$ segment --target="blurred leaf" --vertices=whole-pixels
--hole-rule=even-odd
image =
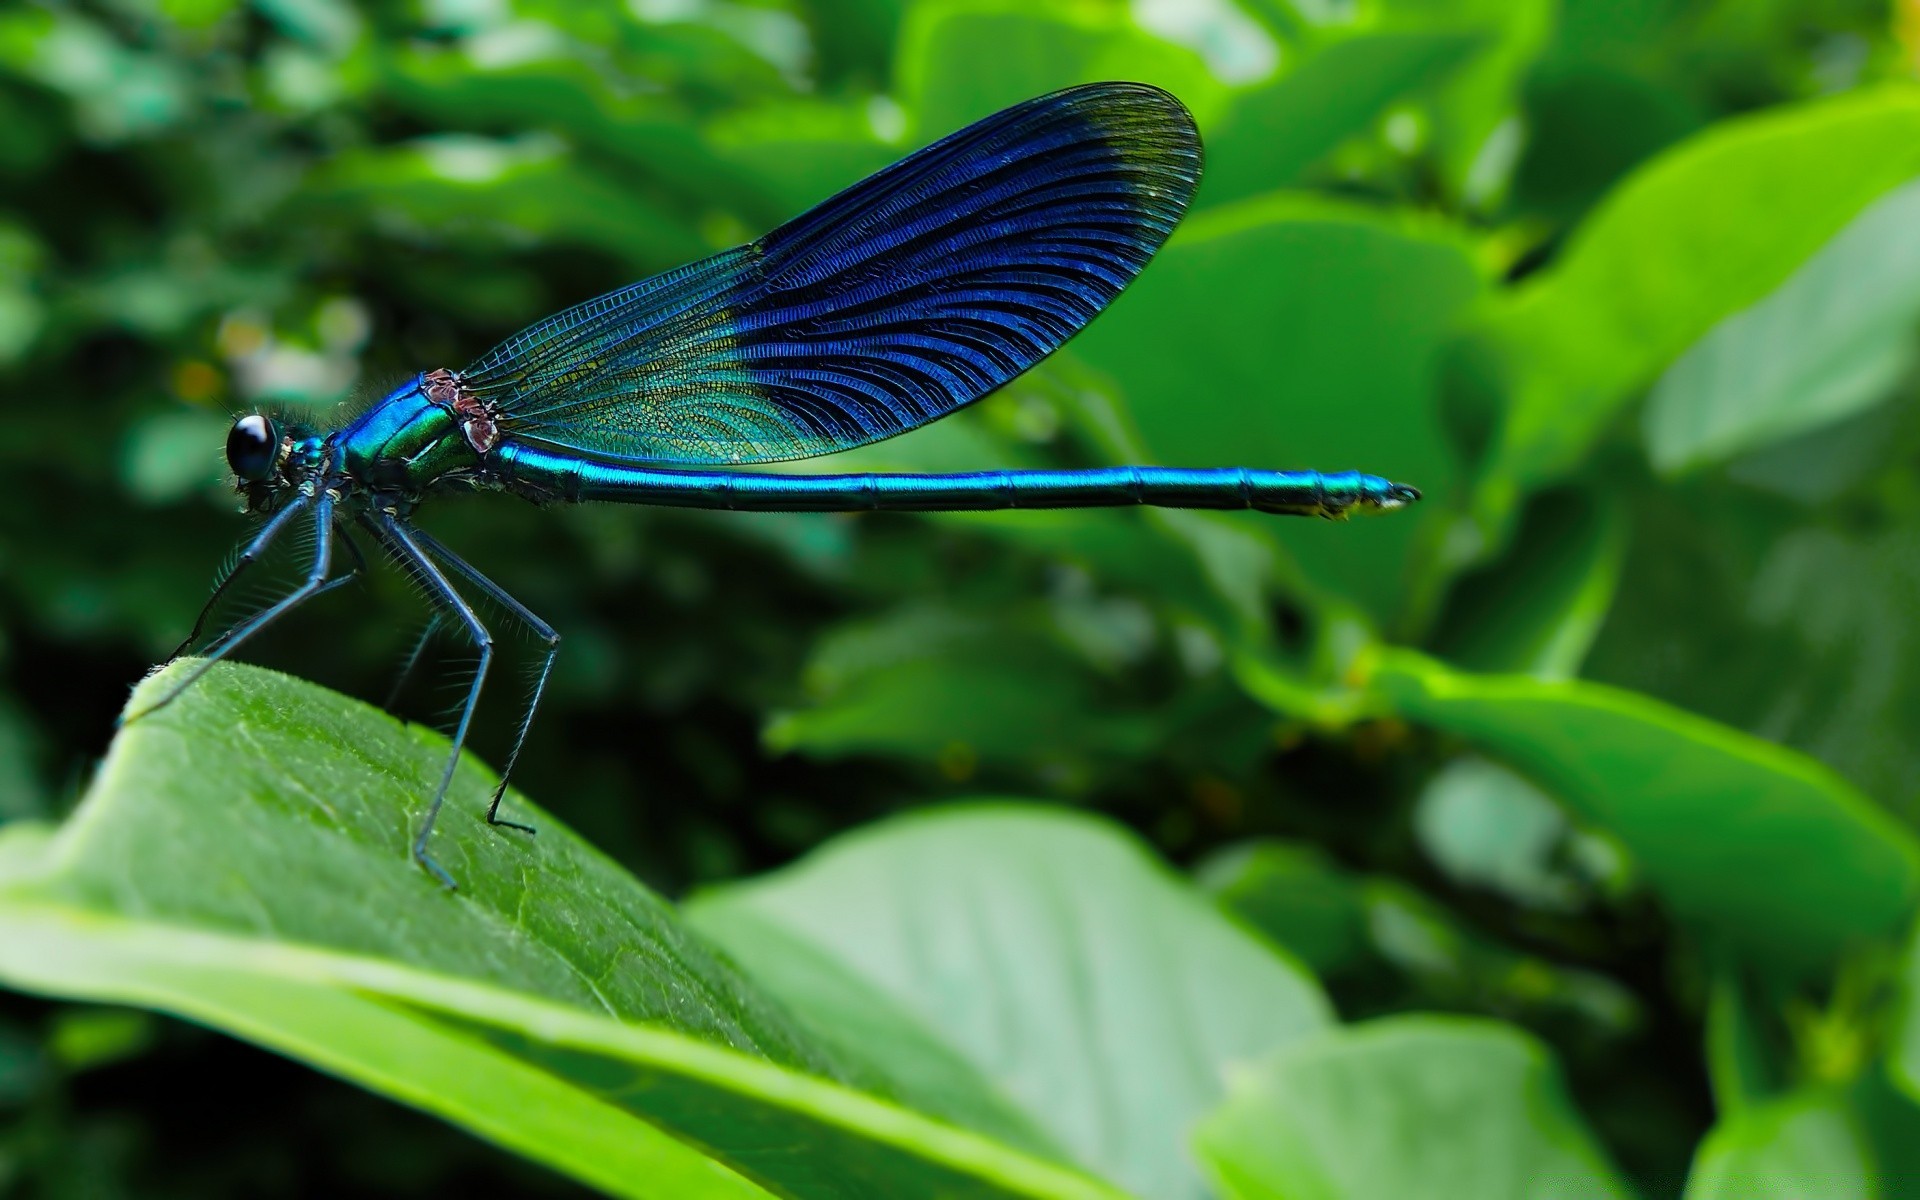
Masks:
[[[750,1176],[781,1195],[1114,1196],[1092,1180],[834,1082],[847,1070],[642,886],[515,795],[508,810],[541,826],[539,838],[503,837],[478,815],[490,781],[469,763],[461,771],[434,849],[464,886],[450,895],[405,860],[408,830],[440,771],[446,743],[319,688],[255,669],[223,667],[178,701],[123,731],[83,806],[55,837],[23,824],[0,836],[0,976],[13,986],[62,996],[151,1006],[231,1031],[435,1113],[615,1195],[764,1196]],[[179,670],[149,679],[136,705]]]
[[[184,408],[154,415],[131,430],[121,457],[124,485],[133,498],[150,507],[172,503],[198,493],[204,493],[227,481],[228,473],[217,451],[224,442],[229,419],[216,410]]]
[[[1842,1097],[1826,1092],[1805,1092],[1739,1115],[1717,1126],[1702,1144],[1685,1188],[1685,1200],[1796,1200],[1803,1197],[1870,1200],[1884,1194],[1877,1184],[1877,1172],[1854,1118]]]
[[[1064,787],[1082,786],[1097,757],[1137,758],[1154,744],[1158,734],[1152,719],[1100,701],[1094,679],[1076,654],[1030,621],[997,622],[932,607],[900,607],[880,619],[845,624],[820,641],[807,672],[816,700],[808,708],[775,716],[766,729],[766,741],[775,751],[801,750],[811,755],[892,754],[937,763],[954,779],[968,779],[978,761],[1023,763],[1049,773]]]
[[[45,815],[46,791],[34,764],[40,757],[38,739],[32,723],[9,699],[0,696],[0,826],[12,820]]]
[[[24,7],[0,15],[0,65],[64,95],[73,106],[77,127],[88,141],[106,144],[158,134],[182,119],[190,108],[186,64],[166,55],[141,52],[119,42],[105,25],[69,11]]]
[[[364,210],[368,221],[408,238],[443,239],[457,232],[510,243],[538,239],[580,244],[619,255],[636,270],[664,268],[703,255],[709,248],[667,210],[571,161],[560,145],[539,138],[508,142],[465,135],[442,135],[401,146],[353,151],[334,160],[303,190],[300,204],[307,212],[344,205]]]
[[[1833,773],[1811,759],[1638,695],[1587,683],[1462,675],[1409,652],[1384,656],[1373,682],[1409,719],[1462,736],[1531,777],[1587,821],[1619,839],[1654,889],[1677,915],[1761,962],[1793,970],[1819,966],[1861,942],[1886,937],[1908,919],[1920,877],[1920,855],[1910,834]]]
[[[1523,138],[1517,114],[1520,82],[1548,37],[1559,6],[1546,0],[1458,0],[1437,4],[1427,0],[1388,0],[1382,6],[1382,20],[1393,28],[1472,35],[1482,43],[1482,53],[1431,88],[1432,99],[1423,106],[1435,155],[1448,182],[1469,209],[1484,208],[1504,192]]]
[[[1650,489],[1636,497],[1634,549],[1613,611],[1590,659],[1589,672],[1600,680],[1641,690],[1815,756],[1894,811],[1911,816],[1920,787],[1920,747],[1910,733],[1920,716],[1920,677],[1906,667],[1913,659],[1912,595],[1920,582],[1920,533],[1906,521],[1876,532],[1848,529],[1783,506],[1780,500],[1714,489],[1675,496]],[[1911,437],[1882,427],[1878,447],[1893,481],[1904,478]],[[1811,446],[1808,454],[1802,473],[1816,470]]]
[[[1714,965],[1705,1017],[1705,1053],[1717,1111],[1725,1120],[1741,1115],[1767,1099],[1777,1088],[1778,1071],[1764,1039],[1761,1024],[1763,1007],[1737,963],[1721,962]]]
[[[1314,847],[1266,840],[1235,845],[1212,856],[1195,869],[1196,884],[1257,930],[1300,958],[1316,975],[1327,976],[1352,968],[1372,952],[1366,924],[1367,918],[1363,890],[1323,852]]]
[[[150,1014],[118,1008],[72,1008],[57,1014],[47,1043],[50,1054],[68,1071],[78,1072],[120,1061],[144,1051],[153,1040],[155,1023]]]
[[[875,81],[886,79],[889,61],[905,11],[913,6],[906,0],[813,0],[806,6],[813,10],[812,30],[823,76],[835,79],[849,75]]]
[[[1342,868],[1313,846],[1263,839],[1234,845],[1213,855],[1196,869],[1196,882],[1239,917],[1301,958],[1334,990],[1349,1013],[1464,1006],[1540,1016],[1573,1015],[1602,1035],[1624,1032],[1639,1023],[1641,1006],[1629,991],[1602,975],[1561,966],[1516,950],[1474,928],[1465,919],[1414,888],[1387,876],[1368,876]]]
[[[34,291],[35,277],[41,269],[44,249],[30,231],[0,218],[0,367],[8,366],[22,358],[31,349],[45,322],[45,307]]]
[[[1563,859],[1577,836],[1563,812],[1529,782],[1493,762],[1464,756],[1444,766],[1421,792],[1413,818],[1423,851],[1454,881],[1467,886],[1487,888],[1530,908],[1561,911],[1579,908],[1585,898]]]
[[[1194,1150],[1229,1200],[1410,1196],[1488,1200],[1551,1197],[1625,1197],[1629,1194],[1572,1107],[1552,1061],[1537,1043],[1516,1029],[1488,1021],[1407,1016],[1378,1021],[1301,1041],[1241,1072],[1228,1100],[1195,1129]]]
[[[1618,54],[1596,59],[1552,55],[1534,64],[1525,83],[1526,142],[1516,167],[1512,186],[1514,206],[1565,222],[1577,217],[1627,173],[1659,151],[1696,131],[1706,120],[1685,90],[1687,81],[1660,79],[1652,71],[1636,70]],[[1624,14],[1612,13],[1610,19],[1622,22]]]
[[[1625,181],[1578,231],[1554,265],[1490,308],[1468,336],[1469,356],[1485,380],[1507,399],[1507,420],[1495,458],[1492,502],[1504,505],[1503,488],[1532,486],[1566,472],[1637,389],[1725,316],[1766,296],[1876,197],[1920,172],[1920,88],[1886,88],[1805,104],[1725,123],[1670,150]]]
[[[1075,352],[1116,381],[1147,447],[1156,460],[1176,465],[1338,470],[1355,467],[1419,486],[1431,501],[1408,513],[1343,525],[1293,522],[1275,532],[1313,584],[1349,598],[1385,623],[1405,602],[1411,557],[1426,522],[1440,519],[1459,478],[1434,414],[1431,357],[1446,329],[1479,289],[1480,280],[1459,239],[1443,226],[1381,220],[1363,211],[1280,196],[1214,209],[1190,220],[1129,292],[1073,343]]]
[[[1876,201],[1767,298],[1720,323],[1667,370],[1649,396],[1642,423],[1649,456],[1661,473],[1678,474],[1838,421],[1887,398],[1894,384],[1920,360],[1920,179],[1893,190]]]
[[[772,196],[781,209],[778,221],[792,217],[902,157],[908,148],[887,139],[879,128],[891,116],[900,121],[897,108],[877,99],[861,105],[783,102],[760,109],[734,111],[710,123],[704,133],[715,156],[751,175]]]
[[[1614,605],[1628,546],[1628,526],[1620,505],[1609,496],[1588,490],[1547,492],[1528,506],[1512,544],[1498,561],[1454,581],[1433,645],[1440,656],[1461,667],[1488,673],[1524,673],[1547,679],[1575,676]]]
[[[1321,1029],[1328,1021],[1327,1005],[1309,976],[1226,922],[1128,838],[1087,818],[1038,810],[987,806],[905,817],[862,831],[767,879],[708,893],[691,907],[691,918],[798,1010],[846,1029],[852,1013],[780,967],[794,943],[830,958],[937,1036],[1081,1162],[1148,1198],[1201,1196],[1179,1142],[1188,1123],[1219,1098],[1222,1068]]]
[[[0,1111],[17,1107],[27,1102],[39,1088],[47,1073],[46,1057],[39,1044],[11,1022],[0,1021]],[[7,839],[0,835],[0,843]]]
[[[1277,79],[1235,94],[1231,108],[1217,127],[1205,129],[1207,162],[1196,206],[1227,202],[1295,184],[1303,172],[1341,143],[1367,130],[1392,104],[1410,92],[1455,71],[1485,47],[1482,39],[1469,33],[1392,31],[1336,38],[1317,48]]]
[[[964,0],[960,3],[920,4],[909,10],[896,59],[897,86],[914,119],[914,141],[929,142],[1010,105],[1072,85],[1113,79],[1151,83],[1171,92],[1194,114],[1204,137],[1226,105],[1226,91],[1196,54],[1143,32],[1117,8],[1094,4],[1067,4],[1040,9],[1016,0]]]

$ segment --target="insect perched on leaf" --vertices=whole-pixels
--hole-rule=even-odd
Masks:
[[[310,569],[299,588],[225,632],[149,711],[169,702],[259,631],[347,577],[331,575],[334,544],[359,529],[419,578],[433,603],[478,645],[478,666],[452,732],[452,753],[412,845],[414,859],[450,888],[453,884],[428,847],[492,659],[492,639],[459,587],[487,597],[544,642],[546,653],[486,817],[499,825],[498,807],[559,647],[559,634],[514,598],[413,523],[417,510],[436,494],[485,488],[544,502],[600,501],[750,511],[922,511],[1146,505],[1328,516],[1395,509],[1419,498],[1416,488],[1361,473],[1136,467],[939,474],[784,475],[736,468],[844,451],[923,426],[993,391],[1047,356],[1095,317],[1142,270],[1182,217],[1201,175],[1202,150],[1191,115],[1171,94],[1139,83],[1100,83],[1067,89],[1001,111],[894,164],[756,241],[580,304],[512,336],[463,371],[431,370],[415,377],[339,428],[322,429],[250,413],[232,425],[225,452],[249,511],[267,518],[217,587],[181,652],[194,644],[221,593],[287,529],[304,521],[315,533]]]

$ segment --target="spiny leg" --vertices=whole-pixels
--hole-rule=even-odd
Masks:
[[[356,565],[346,573],[330,579],[305,599],[310,600],[338,589],[368,575],[367,559],[348,533],[345,525],[334,527],[334,533],[348,550]],[[222,656],[228,643],[245,624],[224,631],[208,644],[203,653],[206,657],[215,658]]]
[[[427,551],[527,626],[545,645],[544,656],[487,813],[488,823],[532,833],[534,829],[524,824],[498,819],[497,811],[541,700],[560,645],[560,636],[552,627],[509,593],[424,531],[416,530],[415,535]]]
[[[245,547],[230,566],[224,570],[183,642],[168,655],[165,661],[169,663],[179,658],[199,639],[211,614],[219,601],[245,569],[260,558],[295,515],[311,501],[300,495],[275,514]]]
[[[447,765],[413,844],[414,859],[451,891],[457,886],[451,877],[427,852],[429,839],[457,768],[474,711],[477,705],[493,655],[492,637],[474,611],[419,544],[414,533],[390,514],[382,514],[375,529],[382,543],[416,574],[437,600],[443,610],[460,620],[479,650],[479,662],[454,731]]]
[[[202,652],[203,657],[213,660],[224,657],[230,648],[229,644],[247,627],[248,623],[244,623],[224,631],[210,642]],[[309,595],[302,597],[300,603],[332,592],[353,582],[361,576],[357,568],[343,575],[328,579]]]
[[[443,613],[436,609],[430,616],[427,623],[418,636],[402,664],[383,705],[390,712],[394,709],[406,684],[412,676],[426,648],[442,622]]]
[[[226,657],[247,640],[300,604],[328,589],[327,573],[330,567],[333,532],[333,498],[323,494],[312,501],[315,530],[315,542],[313,562],[306,581],[287,596],[224,634],[185,678],[174,685],[158,700],[135,713],[122,717],[119,723],[124,725],[148,715],[169,704],[206,674],[214,664]]]

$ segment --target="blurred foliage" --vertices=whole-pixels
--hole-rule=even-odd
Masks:
[[[1133,289],[1061,354],[993,399],[926,430],[835,459],[851,468],[950,470],[1126,461],[1368,470],[1419,484],[1428,501],[1395,519],[1336,526],[1239,515],[1121,512],[839,517],[536,509],[498,498],[434,505],[424,521],[563,631],[567,641],[516,781],[596,846],[669,895],[769,869],[886,813],[984,792],[1072,804],[1128,826],[1317,979],[1348,1026],[1251,1062],[1193,1144],[1226,1195],[1281,1177],[1337,1195],[1405,1194],[1383,1129],[1349,1140],[1355,1174],[1308,1151],[1373,1116],[1592,1182],[1649,1195],[1737,1196],[1784,1177],[1798,1194],[1893,1195],[1916,1186],[1920,955],[1904,946],[1920,884],[1920,673],[1909,611],[1920,574],[1919,8],[1909,0],[1074,0],[436,0],[354,7],[335,0],[14,0],[0,14],[0,822],[60,819],[80,796],[131,684],[190,627],[222,551],[242,533],[218,453],[230,413],[255,405],[353,405],[417,369],[458,365],[548,311],[755,235],[921,143],[1010,102],[1087,79],[1142,78],[1176,91],[1199,117],[1210,162],[1194,214]],[[487,1185],[541,1195],[570,1185],[431,1122],[184,1025],[11,995],[0,1000],[0,1195],[428,1194]],[[426,617],[403,580],[379,573],[280,626],[257,657],[350,694],[381,700]],[[438,639],[396,711],[438,720],[466,659]],[[497,758],[511,733],[512,686],[495,686],[473,744]],[[777,964],[728,942],[785,1003],[809,1008]],[[218,849],[146,845],[217,873]],[[1253,1146],[1235,1130],[1284,1127],[1295,1136]]]

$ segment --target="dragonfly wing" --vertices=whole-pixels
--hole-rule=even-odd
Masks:
[[[1103,83],[1068,89],[1006,109],[908,157],[752,243],[579,305],[509,338],[463,373],[466,389],[497,405],[504,434],[594,454],[661,463],[754,463],[833,453],[920,427],[986,394],[1036,363],[1082,328],[1136,276],[1178,223],[1199,179],[1202,149],[1191,117],[1175,97],[1145,84]]]

